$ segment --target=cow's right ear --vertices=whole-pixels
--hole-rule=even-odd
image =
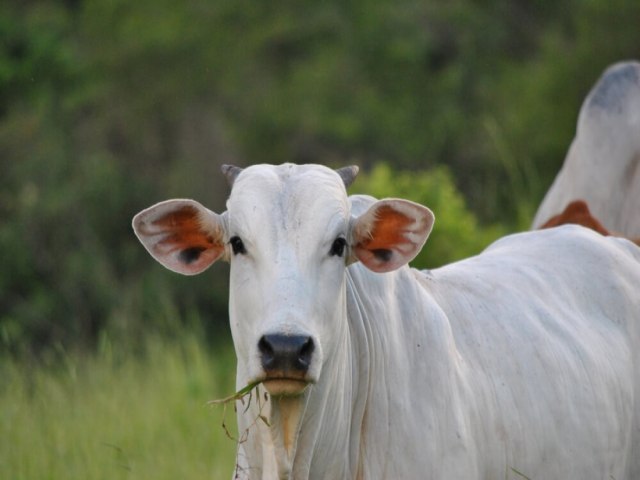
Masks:
[[[380,273],[392,271],[406,264],[414,258],[420,251],[432,229],[435,218],[430,209],[411,201],[399,199],[383,199],[372,204],[367,211],[355,220],[352,229],[351,236],[353,256],[371,270]]]
[[[195,275],[206,269],[225,254],[224,231],[223,217],[207,209],[197,202],[192,200],[169,200],[157,204],[137,214],[133,220],[133,228],[137,237],[152,256],[161,264],[172,271],[186,275]]]

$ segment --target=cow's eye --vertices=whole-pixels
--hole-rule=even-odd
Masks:
[[[235,237],[231,237],[229,242],[232,248],[234,255],[241,254],[245,254],[246,250],[244,245],[242,241],[239,236],[233,236]]]
[[[345,239],[343,237],[339,237],[334,240],[330,250],[329,255],[334,256],[342,257],[347,243]]]

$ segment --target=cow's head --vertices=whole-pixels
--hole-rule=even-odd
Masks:
[[[336,171],[317,165],[299,166],[287,164],[279,166],[257,165],[243,169],[225,166],[223,170],[232,186],[226,212],[218,215],[192,200],[172,200],[160,203],[135,215],[133,226],[137,236],[152,256],[167,268],[188,275],[200,273],[220,258],[230,262],[230,320],[238,361],[239,378],[247,383],[260,380],[272,395],[300,394],[308,384],[319,381],[324,362],[340,344],[346,316],[345,287],[345,269],[352,262],[359,261],[374,272],[387,272],[398,268],[413,259],[427,239],[434,221],[433,213],[425,207],[406,200],[388,199],[375,202],[359,217],[352,216],[345,188],[355,178],[357,167],[349,167]]]

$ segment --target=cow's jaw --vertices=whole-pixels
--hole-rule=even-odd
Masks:
[[[262,382],[267,392],[273,397],[289,397],[301,395],[309,386],[310,382],[302,380],[287,378],[268,378]]]

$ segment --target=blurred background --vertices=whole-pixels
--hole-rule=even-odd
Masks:
[[[204,406],[207,400],[233,391],[234,361],[227,324],[227,265],[217,265],[198,277],[179,277],[156,264],[132,235],[131,216],[151,204],[172,197],[194,198],[219,213],[229,190],[218,170],[222,163],[321,163],[336,167],[355,163],[363,169],[350,192],[410,198],[430,206],[437,216],[435,231],[414,266],[429,268],[478,253],[496,237],[528,228],[538,205],[560,167],[572,139],[581,102],[604,69],[613,62],[640,57],[640,2],[634,0],[279,1],[219,0],[85,0],[49,1],[12,0],[0,3],[0,427],[0,470],[13,478],[229,478],[235,447],[219,424],[235,424],[234,416]]]

